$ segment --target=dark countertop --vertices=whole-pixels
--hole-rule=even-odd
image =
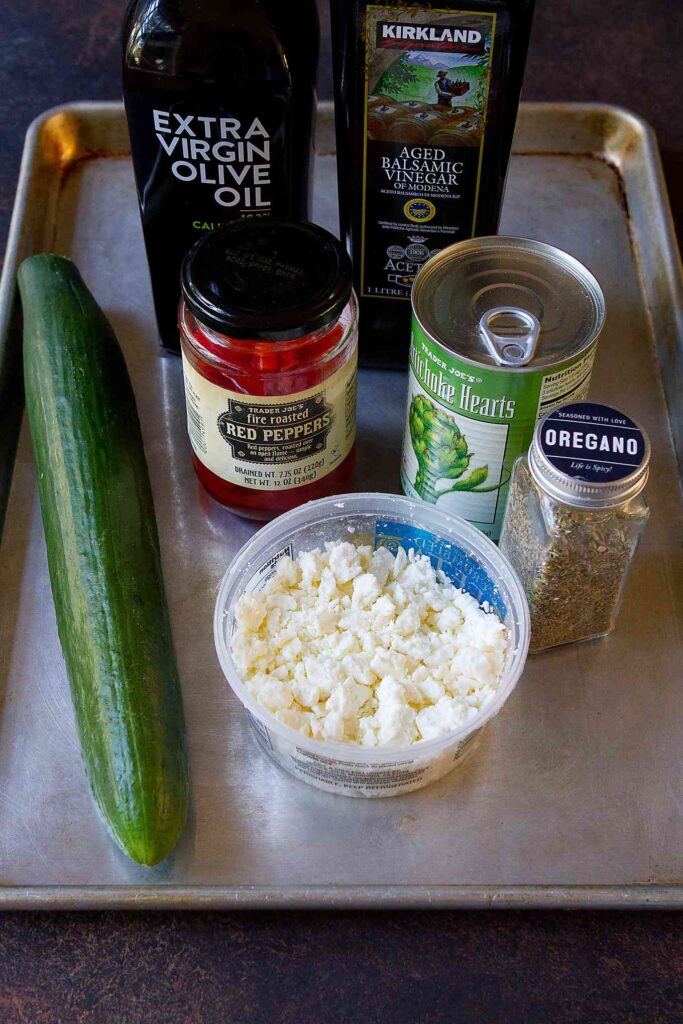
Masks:
[[[279,913],[4,914],[0,919],[0,1024],[157,1024],[213,1024],[217,1022],[307,1024],[467,1022],[471,1024],[562,1024],[566,1022],[660,1024],[683,1020],[683,932],[679,916],[660,912],[501,912]],[[676,59],[683,46],[683,0],[539,0],[524,93],[525,99],[602,101],[623,105],[648,119],[658,134],[675,213],[683,223],[683,119],[679,111],[683,77]],[[118,97],[117,38],[125,0],[26,0],[5,5],[0,63],[0,120],[4,159],[0,165],[0,232],[6,237],[24,133],[31,119],[47,107],[77,99],[110,99]],[[329,41],[324,34],[320,95],[330,96]]]

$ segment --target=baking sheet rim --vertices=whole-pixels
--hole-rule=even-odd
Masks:
[[[0,886],[0,910],[173,909],[328,909],[507,908],[675,909],[683,906],[683,885],[623,883],[614,885],[418,886],[375,885],[265,886],[144,886]],[[27,131],[0,286],[0,369],[2,365],[3,345],[7,347],[15,293],[14,277],[23,252],[25,225],[30,198],[29,188],[43,127],[57,114],[77,114],[115,116],[123,112],[121,103],[81,101],[54,107],[37,116]],[[680,285],[680,260],[654,132],[646,121],[623,107],[598,103],[522,103],[524,109],[603,115],[634,127],[643,141],[644,157],[653,178],[666,231],[658,240],[670,267],[674,268],[673,279]],[[323,103],[318,111],[331,118],[332,103]],[[584,155],[608,159],[606,154],[598,150]],[[517,155],[527,152],[524,148],[512,148]],[[71,162],[81,159],[84,153],[75,153]],[[0,494],[0,531],[2,526],[2,498]]]

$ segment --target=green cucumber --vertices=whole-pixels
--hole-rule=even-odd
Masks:
[[[24,369],[27,412],[35,458],[50,577],[59,634],[69,680],[83,760],[96,805],[115,840],[129,857],[143,865],[157,864],[174,848],[186,819],[188,792],[182,701],[162,576],[156,521],[135,401],[125,362],[113,331],[70,259],[44,253],[23,261],[18,276],[24,319]]]

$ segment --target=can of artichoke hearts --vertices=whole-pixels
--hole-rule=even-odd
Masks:
[[[495,541],[499,537],[513,461],[529,447],[538,418],[566,401],[580,401],[587,396],[598,337],[604,322],[604,298],[597,280],[577,259],[553,246],[533,240],[501,236],[470,239],[444,249],[429,260],[416,277],[412,292],[413,313],[407,415],[401,466],[401,482],[405,495],[424,500],[469,520]]]

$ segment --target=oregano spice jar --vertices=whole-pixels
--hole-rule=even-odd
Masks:
[[[648,507],[643,492],[649,473],[650,443],[644,432],[633,420],[613,408],[591,403],[571,403],[549,413],[538,423],[529,452],[515,460],[499,547],[513,565],[523,584],[531,611],[531,651],[606,635],[614,627],[632,561],[648,517]]]

